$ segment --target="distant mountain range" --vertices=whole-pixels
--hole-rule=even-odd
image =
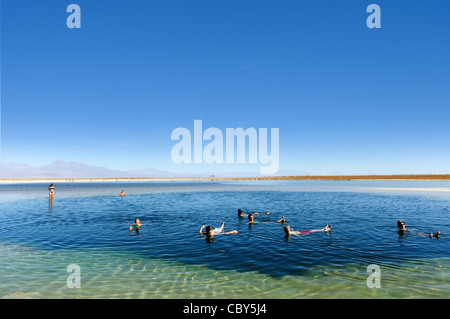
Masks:
[[[37,167],[18,163],[0,163],[0,178],[107,178],[146,177],[174,177],[172,173],[165,171],[150,168],[142,170],[129,170],[131,171],[114,170],[104,167],[96,166],[72,161],[68,162],[63,160],[58,160],[48,165],[38,166]],[[184,174],[179,174],[175,177],[184,177]]]
[[[151,168],[140,170],[130,170],[126,171],[118,170],[114,170],[104,167],[97,166],[71,161],[58,160],[50,164],[37,167],[19,163],[0,163],[0,178],[8,179],[13,178],[134,178],[138,177],[149,178],[193,177],[209,177],[211,173],[192,173],[188,172],[184,173],[177,173]],[[230,173],[216,173],[215,177],[246,177],[261,176],[257,173]],[[301,172],[285,171],[280,173],[276,175],[282,176],[295,175],[308,175]]]

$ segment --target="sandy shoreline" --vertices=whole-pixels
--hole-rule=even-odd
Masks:
[[[450,188],[437,188],[431,187],[429,188],[355,188],[355,190],[366,190],[375,191],[373,190],[380,191],[399,191],[422,192],[439,192],[450,193]]]
[[[373,181],[377,180],[382,181],[450,181],[450,174],[448,175],[367,175],[325,176],[281,176],[259,177],[192,177],[154,178],[150,177],[130,178],[59,178],[0,178],[0,184],[14,184],[37,183],[66,183],[89,182],[130,182],[169,181],[271,181],[280,180],[327,181],[353,181],[357,180],[366,181]],[[440,187],[425,187],[418,188],[355,188],[355,190],[402,191],[427,192],[441,192],[450,193],[450,188]]]
[[[287,180],[317,180],[340,181],[365,180],[379,180],[404,181],[408,180],[427,181],[450,181],[450,174],[444,174],[440,175],[349,175],[327,176],[311,175],[313,176],[284,176],[234,177],[163,177],[159,178],[155,177],[116,177],[118,178],[112,177],[104,178],[100,177],[86,178],[0,178],[0,183],[23,183],[70,182],[102,182],[147,181],[199,181],[203,180],[207,181],[232,180]]]

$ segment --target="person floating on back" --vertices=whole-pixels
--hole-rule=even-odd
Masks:
[[[254,223],[258,223],[260,222],[255,222],[253,216],[255,214],[248,214],[248,218],[249,222],[246,224],[253,225]],[[276,222],[281,223],[285,223],[285,219],[283,215],[281,219],[276,221]],[[267,221],[264,223],[270,223],[275,221]]]
[[[439,239],[440,237],[440,231],[438,230],[435,234],[431,233],[427,234],[428,233],[415,232],[410,230],[406,228],[406,225],[404,221],[400,220],[398,220],[397,223],[397,225],[399,229],[399,231],[398,231],[400,235],[404,235],[406,232],[407,231],[414,234],[421,236],[427,236],[431,238],[435,237]]]
[[[238,209],[238,217],[240,218],[245,216],[246,215],[250,215],[248,214],[244,214],[243,210],[242,209]],[[269,215],[270,213],[270,211],[265,212],[267,213],[259,213],[255,212],[251,214],[253,215],[260,215],[265,214]]]
[[[235,230],[228,232],[224,232],[224,222],[222,222],[221,227],[217,228],[211,227],[213,226],[208,226],[202,225],[199,231],[200,234],[205,235],[210,238],[213,238],[215,234],[216,235],[220,235],[237,234],[238,232],[239,231]],[[205,229],[205,231],[202,230]]]
[[[301,231],[296,231],[292,228],[289,227],[289,225],[285,225],[283,228],[286,234],[286,235],[290,236],[291,235],[304,235],[309,234],[315,232],[327,232],[331,231],[331,225],[326,224],[326,226],[322,229],[313,230]]]

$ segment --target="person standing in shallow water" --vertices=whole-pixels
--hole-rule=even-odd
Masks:
[[[54,190],[54,183],[50,183],[52,184],[48,187],[49,193],[49,200],[51,201],[53,200]]]

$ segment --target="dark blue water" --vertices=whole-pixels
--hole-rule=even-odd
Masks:
[[[331,182],[305,184],[301,182],[291,183],[183,183],[160,182],[156,183],[71,183],[57,185],[54,202],[49,203],[46,193],[46,185],[0,185],[1,197],[14,199],[0,201],[0,243],[19,244],[47,250],[86,248],[111,248],[131,252],[142,257],[155,258],[178,261],[187,264],[204,265],[217,270],[255,271],[272,276],[301,275],[317,265],[368,264],[394,265],[399,262],[426,258],[433,259],[450,257],[450,196],[446,194],[434,195],[425,193],[399,192],[353,191],[348,188],[337,187]],[[322,229],[327,223],[332,225],[332,233],[315,233],[304,236],[286,238],[281,224],[274,222],[284,215],[286,223],[297,230]],[[211,243],[197,233],[201,225],[219,226],[225,221],[225,231],[237,230],[239,234],[216,236]],[[409,233],[399,236],[396,223],[398,219],[404,220],[408,228],[418,232],[430,233],[440,229],[442,235],[439,240]],[[238,207],[247,212],[272,212],[268,215],[255,216],[256,224],[249,227],[247,218],[237,218]],[[139,233],[127,231],[135,218],[140,218],[143,225]],[[122,198],[118,194],[122,188],[128,195]]]

